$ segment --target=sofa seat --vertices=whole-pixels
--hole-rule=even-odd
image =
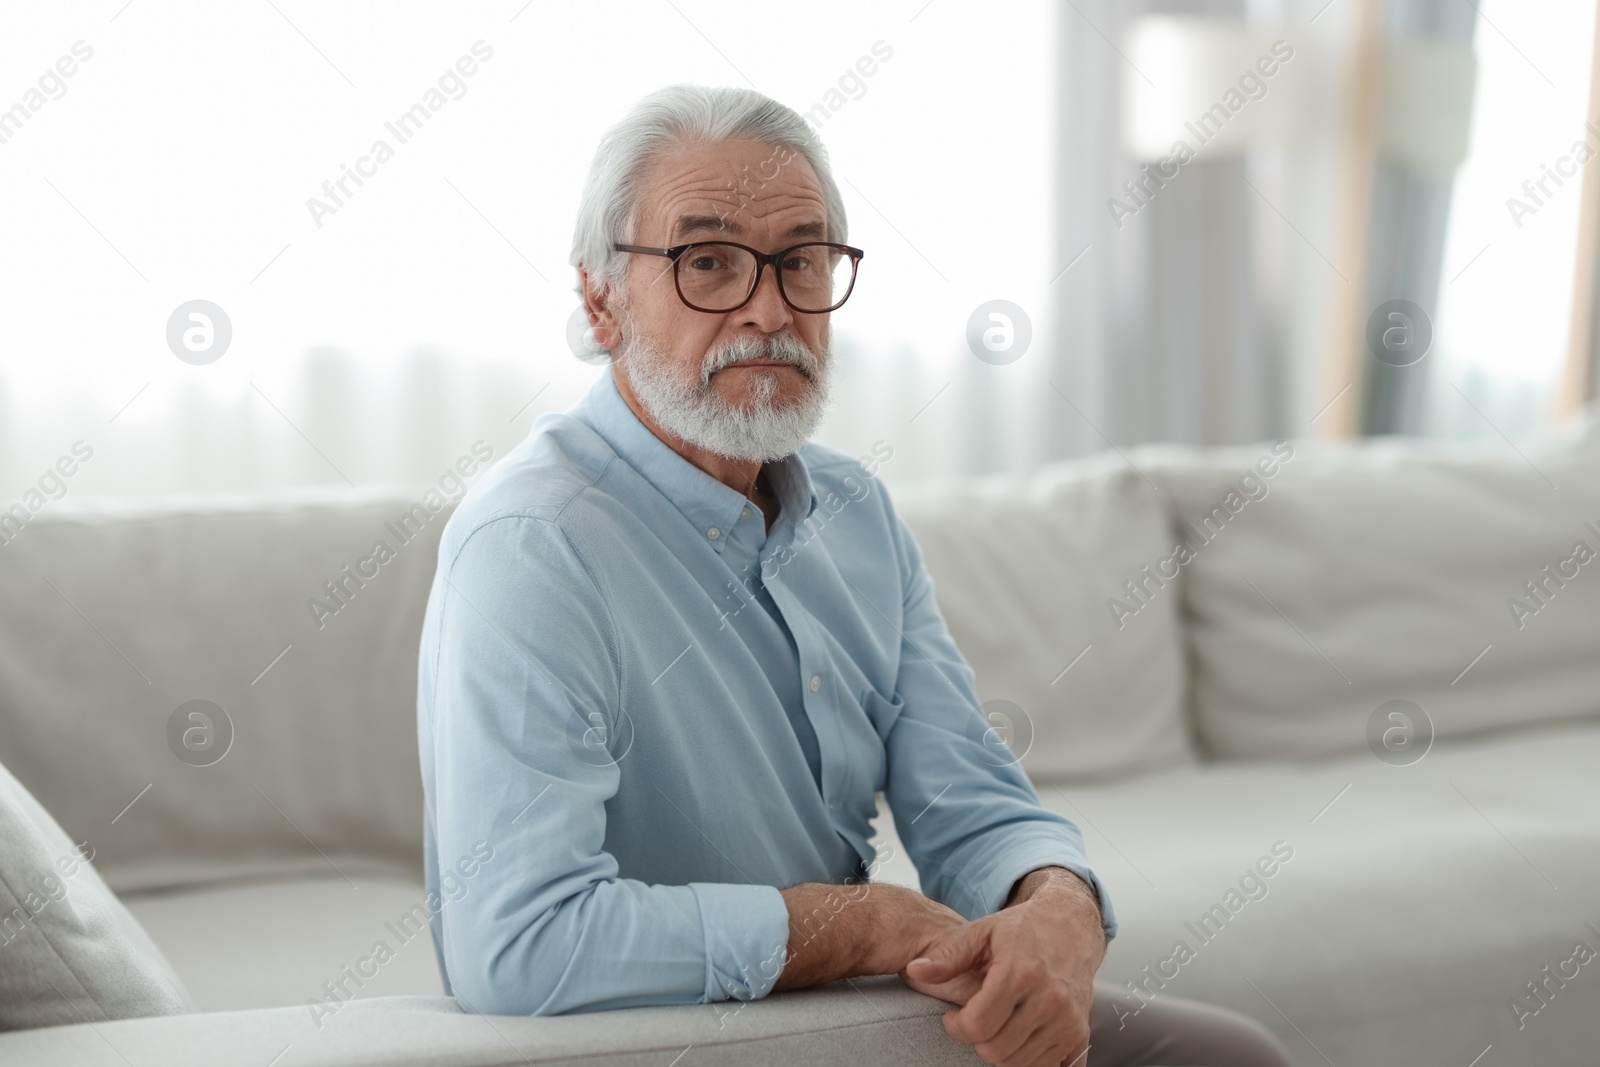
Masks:
[[[1438,741],[1417,764],[1393,767],[1367,752],[1317,762],[1209,763],[1102,785],[1038,786],[1042,803],[1078,821],[1121,922],[1099,977],[1121,983],[1167,973],[1166,992],[1240,1009],[1275,1030],[1303,1065],[1362,1063],[1368,1067],[1466,1067],[1491,1043],[1495,1051],[1481,1062],[1595,1067],[1595,1018],[1600,1016],[1600,959],[1588,963],[1520,1028],[1509,1002],[1517,996],[1536,1008],[1524,985],[1563,965],[1579,942],[1600,950],[1600,719]],[[1202,942],[1194,927],[1280,839],[1294,852],[1269,878]],[[883,879],[916,886],[916,876],[885,816],[880,846]],[[1193,952],[1190,962],[1169,961],[1179,940]]]
[[[1593,1067],[1562,1049],[1582,1049],[1600,1003],[1600,961],[1585,967],[1520,1029],[1508,1003],[1534,981],[1569,958],[1579,940],[1600,951],[1600,938],[1584,922],[1600,923],[1600,853],[1600,724],[1599,720],[1487,734],[1439,743],[1413,766],[1389,766],[1366,753],[1316,762],[1212,763],[1098,785],[1038,786],[1042,802],[1077,821],[1115,900],[1122,926],[1099,976],[1119,983],[1166,975],[1164,992],[1231,1006],[1262,1020],[1288,1043],[1300,1063],[1466,1064],[1491,1044],[1511,1062]],[[314,1018],[306,1003],[381,940],[396,948],[394,956],[315,1036],[343,1025],[404,1034],[410,1026],[456,1027],[452,1002],[442,996],[431,944],[425,936],[402,943],[387,926],[422,900],[420,884],[399,876],[355,875],[356,888],[336,874],[125,898],[207,1012],[282,1006],[253,1023],[244,1015],[210,1016],[218,1034],[265,1042]],[[880,816],[880,879],[915,886],[919,882],[884,807]],[[1240,888],[1240,879],[1281,840],[1294,851],[1271,875]],[[1232,889],[1240,889],[1236,913],[1197,937],[1198,923]],[[466,1047],[461,1063],[495,1062]],[[1193,952],[1187,963],[1173,959],[1178,940]],[[893,977],[873,989],[907,994]],[[930,1056],[941,1034],[928,1031]]]
[[[327,876],[301,876],[167,892],[125,893],[121,898],[170,961],[203,1012],[306,1005],[309,1000],[327,1001],[325,982],[344,982],[344,989],[358,997],[402,995],[442,996],[443,989],[427,926],[417,927],[426,894],[421,879],[350,872],[349,880],[330,868]],[[387,946],[386,959],[374,958],[374,945],[381,941]],[[409,929],[401,920],[417,908]]]

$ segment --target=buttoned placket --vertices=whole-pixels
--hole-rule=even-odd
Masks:
[[[795,595],[785,584],[781,566],[772,566],[773,577],[762,580],[795,640],[802,680],[802,703],[817,739],[823,798],[830,813],[837,820],[837,803],[843,787],[838,780],[841,763],[839,747],[842,743],[837,732],[837,709],[833,706],[834,690],[831,667],[813,636],[812,622]],[[760,573],[764,576],[769,570],[769,560],[793,544],[795,527],[790,506],[794,501],[790,493],[783,511],[759,552]],[[815,501],[807,499],[800,521],[808,516]]]
[[[740,595],[744,602],[753,601],[757,584],[764,586],[796,645],[800,673],[802,706],[817,739],[822,795],[830,814],[835,814],[840,788],[837,782],[838,746],[830,669],[813,639],[808,615],[777,573],[770,582],[762,576],[775,567],[768,561],[794,543],[794,510],[803,510],[802,521],[815,504],[809,495],[800,501],[802,487],[789,484],[787,469],[779,476],[785,483],[774,486],[783,508],[768,532],[763,511],[747,500],[740,507],[734,520],[724,526],[710,526],[706,531],[707,540],[747,585]],[[747,572],[742,552],[728,550],[729,545],[750,546],[753,559]],[[796,456],[789,463],[803,462]]]

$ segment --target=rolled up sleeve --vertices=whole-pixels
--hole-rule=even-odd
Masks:
[[[607,800],[616,794],[621,773],[608,744],[617,735],[620,686],[614,627],[583,560],[559,527],[543,518],[518,515],[493,518],[469,534],[444,567],[432,721],[436,842],[440,858],[463,854],[477,841],[487,842],[496,856],[442,912],[442,952],[447,986],[467,1010],[478,1013],[546,1015],[644,1005],[757,999],[769,994],[780,972],[789,931],[787,907],[775,886],[722,884],[654,885],[619,877],[618,861],[604,849]]]

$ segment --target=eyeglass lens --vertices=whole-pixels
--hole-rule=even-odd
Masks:
[[[683,297],[692,305],[710,311],[730,310],[742,304],[751,292],[758,261],[748,250],[729,244],[707,243],[694,246],[680,256],[676,265],[678,286]],[[850,257],[829,245],[802,245],[790,251],[782,261],[781,287],[790,302],[801,311],[824,311],[829,309],[849,291],[855,267]]]

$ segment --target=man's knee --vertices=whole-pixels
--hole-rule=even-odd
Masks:
[[[1172,1051],[1165,1054],[1168,1058],[1152,1060],[1152,1063],[1174,1062],[1204,1064],[1208,1067],[1292,1067],[1290,1051],[1282,1040],[1260,1021],[1241,1012],[1216,1005],[1192,1000],[1186,1000],[1172,1006],[1178,1009],[1151,1020],[1153,1025],[1167,1024],[1173,1043]],[[1175,1052],[1178,1059],[1169,1059]]]
[[[1091,1021],[1091,1048],[1088,1067],[1144,1067],[1149,1064],[1181,1063],[1217,1067],[1292,1067],[1288,1046],[1261,1022],[1235,1010],[1164,993],[1143,997],[1105,981],[1097,979]]]
[[[1262,1023],[1241,1013],[1229,1012],[1235,1022],[1236,1048],[1229,1062],[1236,1067],[1292,1067],[1292,1059],[1289,1050],[1282,1040]]]

